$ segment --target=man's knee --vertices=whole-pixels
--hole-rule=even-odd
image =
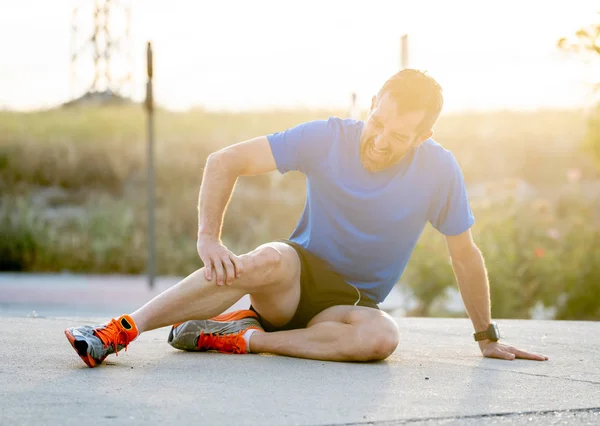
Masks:
[[[287,276],[299,266],[299,262],[295,250],[287,244],[279,243],[271,243],[260,246],[251,252],[239,257],[243,260],[244,275],[247,279],[245,284],[251,290],[261,289],[286,280]]]
[[[382,360],[390,356],[396,349],[399,343],[400,336],[398,328],[391,318],[381,317],[380,319],[363,325],[358,325],[356,331],[357,339],[357,343],[352,351],[351,358],[357,361],[371,361]]]
[[[270,269],[276,269],[281,262],[282,258],[281,253],[275,248],[269,245],[263,245],[248,254],[246,263],[250,271]]]

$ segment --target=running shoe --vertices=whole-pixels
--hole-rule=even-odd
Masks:
[[[218,351],[224,353],[246,354],[246,343],[242,335],[249,329],[264,331],[255,312],[250,310],[239,310],[223,314],[207,320],[191,320],[173,325],[168,338],[168,343],[175,348],[186,351]]]
[[[117,352],[124,348],[127,350],[128,344],[138,336],[138,331],[136,325],[129,315],[124,315],[116,319],[112,319],[109,323],[95,326],[84,326],[67,328],[64,332],[69,341],[74,349],[85,363],[92,368],[102,363],[107,356],[113,353],[117,354]]]

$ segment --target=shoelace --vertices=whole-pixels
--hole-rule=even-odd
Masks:
[[[210,333],[206,334],[202,331],[199,337],[197,345],[198,349],[213,350],[217,350],[221,352],[241,354],[245,352],[245,348],[240,343],[240,339],[243,339],[242,334],[243,334],[242,330],[238,333],[234,334],[226,334],[222,335]]]
[[[113,318],[104,328],[95,329],[95,333],[100,339],[103,343],[105,348],[112,345],[114,352],[118,357],[118,344],[125,345],[125,350],[127,351],[128,344],[129,342],[127,333],[120,326],[117,320]]]

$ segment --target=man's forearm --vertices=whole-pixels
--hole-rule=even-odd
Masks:
[[[476,331],[481,331],[486,330],[491,321],[490,296],[487,274],[483,258],[479,250],[475,246],[470,251],[459,259],[453,259],[452,264],[458,284],[460,292],[468,314]]]
[[[226,160],[224,155],[218,153],[210,155],[207,161],[199,194],[198,211],[198,236],[204,236],[220,239],[224,214],[238,176],[231,166]]]

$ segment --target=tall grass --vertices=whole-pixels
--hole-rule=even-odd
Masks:
[[[30,113],[0,112],[0,270],[142,273],[146,265],[145,120],[141,107],[100,107],[62,109]],[[488,183],[485,196],[472,197],[477,221],[473,231],[487,261],[491,281],[495,316],[526,317],[537,302],[556,307],[557,318],[600,318],[599,307],[600,260],[596,254],[599,241],[596,198],[576,184],[568,184],[567,170],[576,169],[584,182],[596,179],[598,175],[587,155],[579,148],[585,129],[585,116],[579,111],[543,111],[527,113],[503,112],[444,115],[435,129],[435,139],[454,152],[469,183],[524,180],[537,189],[537,197],[544,197],[551,223],[534,208],[534,200],[512,201]],[[206,159],[211,152],[237,142],[284,129],[306,121],[344,115],[341,111],[271,111],[231,114],[196,110],[183,113],[157,111],[157,216],[158,274],[185,275],[202,266],[195,249],[198,192]],[[305,183],[301,174],[293,173],[280,177],[277,172],[262,176],[240,178],[225,217],[223,240],[234,252],[244,253],[267,241],[289,236],[303,207]],[[442,237],[428,228],[417,246],[404,277],[420,300],[419,314],[428,315],[454,281]],[[511,183],[508,193],[516,188]]]

